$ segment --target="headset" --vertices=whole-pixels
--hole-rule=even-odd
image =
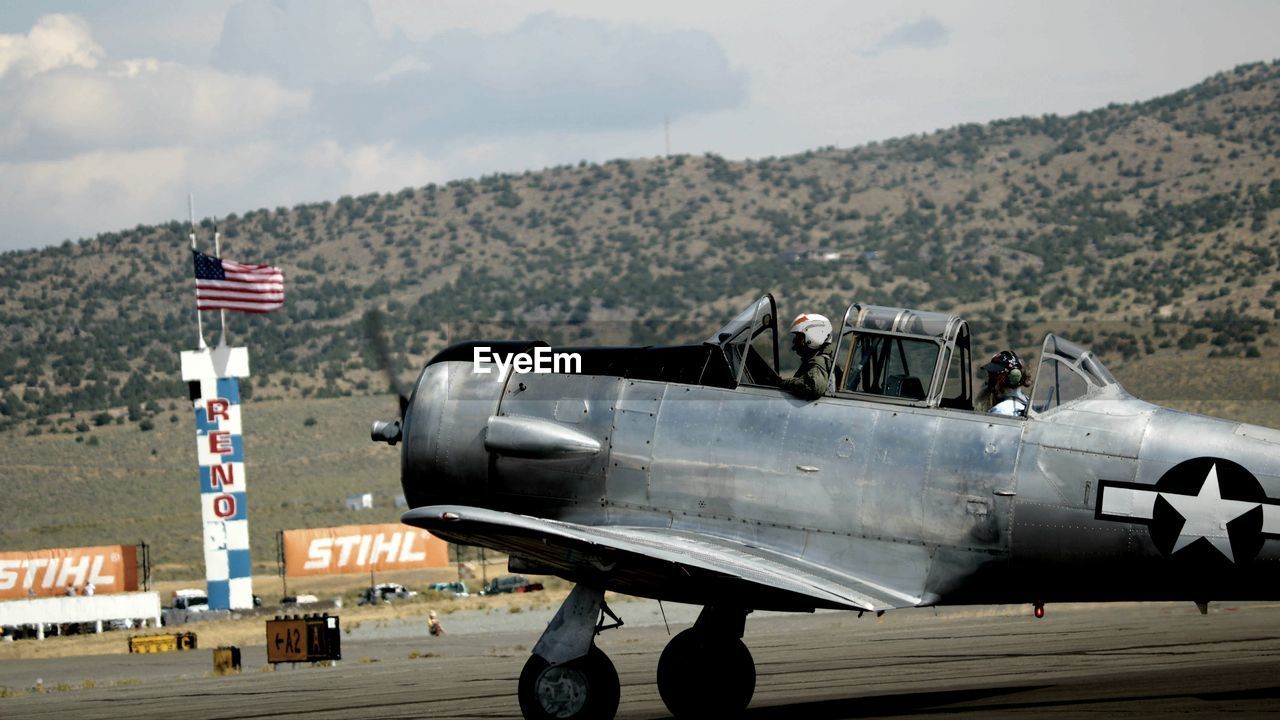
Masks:
[[[1022,362],[1012,350],[1006,350],[996,354],[983,369],[988,373],[989,380],[1002,373],[1006,373],[1006,387],[1020,387],[1025,376],[1022,367]]]

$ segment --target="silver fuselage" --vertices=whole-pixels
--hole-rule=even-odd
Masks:
[[[1252,472],[1267,499],[1280,497],[1280,432],[1168,410],[1131,397],[1116,385],[1031,418],[1000,417],[973,411],[898,405],[847,397],[826,397],[807,403],[769,386],[725,388],[594,375],[478,375],[468,362],[430,363],[418,379],[403,426],[402,481],[410,506],[462,504],[595,526],[622,525],[696,531],[764,548],[911,593],[922,604],[1051,602],[1069,600],[1235,600],[1280,598],[1280,540],[1273,536],[1280,506],[1264,501],[1250,517],[1261,527],[1235,527],[1231,542],[1243,543],[1229,559],[1206,543],[1172,552],[1148,516],[1162,512],[1154,485],[1174,467],[1194,457],[1227,458]],[[511,456],[485,444],[494,417],[543,428],[554,426],[578,448],[557,451],[554,444]],[[622,590],[662,598],[667,589],[632,583]],[[1105,509],[1098,495],[1103,485],[1113,489]]]

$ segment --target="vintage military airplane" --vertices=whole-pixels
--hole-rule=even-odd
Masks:
[[[854,304],[837,332],[830,390],[816,401],[804,402],[778,389],[778,335],[773,298],[767,295],[703,343],[678,347],[580,348],[580,372],[520,373],[521,363],[508,362],[502,373],[482,359],[546,347],[539,342],[465,343],[445,349],[424,367],[398,421],[374,424],[373,438],[402,446],[402,486],[412,508],[402,520],[451,541],[508,552],[512,570],[559,575],[577,584],[533,650],[519,681],[519,703],[527,718],[612,718],[619,700],[618,676],[593,636],[618,622],[602,599],[605,590],[704,606],[695,626],[674,637],[659,658],[656,681],[663,700],[676,717],[724,717],[746,709],[755,688],[755,668],[742,639],[746,615],[755,610],[809,611],[826,607],[864,612],[948,604],[1031,603],[1039,617],[1053,601],[1185,600],[1198,602],[1280,598],[1280,431],[1164,409],[1130,396],[1091,352],[1052,334],[1045,340],[1026,417],[999,417],[975,410],[970,331],[962,318],[943,314]]]

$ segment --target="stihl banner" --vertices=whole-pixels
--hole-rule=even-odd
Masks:
[[[329,528],[289,530],[283,533],[286,575],[292,577],[315,575],[416,569],[448,566],[447,544],[423,530],[392,523],[379,525],[354,525]]]
[[[134,591],[138,590],[137,561],[137,548],[132,545],[104,546],[49,549],[0,553],[0,599],[20,599],[44,596]]]

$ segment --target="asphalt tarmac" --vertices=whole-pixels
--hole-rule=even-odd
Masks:
[[[758,682],[748,719],[897,717],[1165,717],[1171,715],[1280,715],[1280,604],[1215,605],[1204,617],[1190,604],[1049,607],[1045,619],[1035,620],[1027,607],[897,611],[878,618],[846,613],[749,617],[746,641],[757,662]],[[0,667],[0,687],[28,687],[40,676],[47,691],[0,699],[0,718],[229,718],[519,718],[514,686],[539,628],[477,631],[459,617],[456,632],[434,639],[416,629],[399,638],[344,638],[343,661],[335,667],[286,666],[266,672],[265,647],[243,648],[243,674],[213,678],[210,650],[158,655],[7,661]],[[642,622],[604,633],[597,642],[616,664],[623,685],[619,719],[667,718],[654,681],[656,662],[669,634],[663,623]],[[667,606],[674,633],[687,625],[691,609]],[[623,616],[648,617],[649,606],[627,602],[617,608]],[[546,617],[537,615],[526,624],[541,626]]]

